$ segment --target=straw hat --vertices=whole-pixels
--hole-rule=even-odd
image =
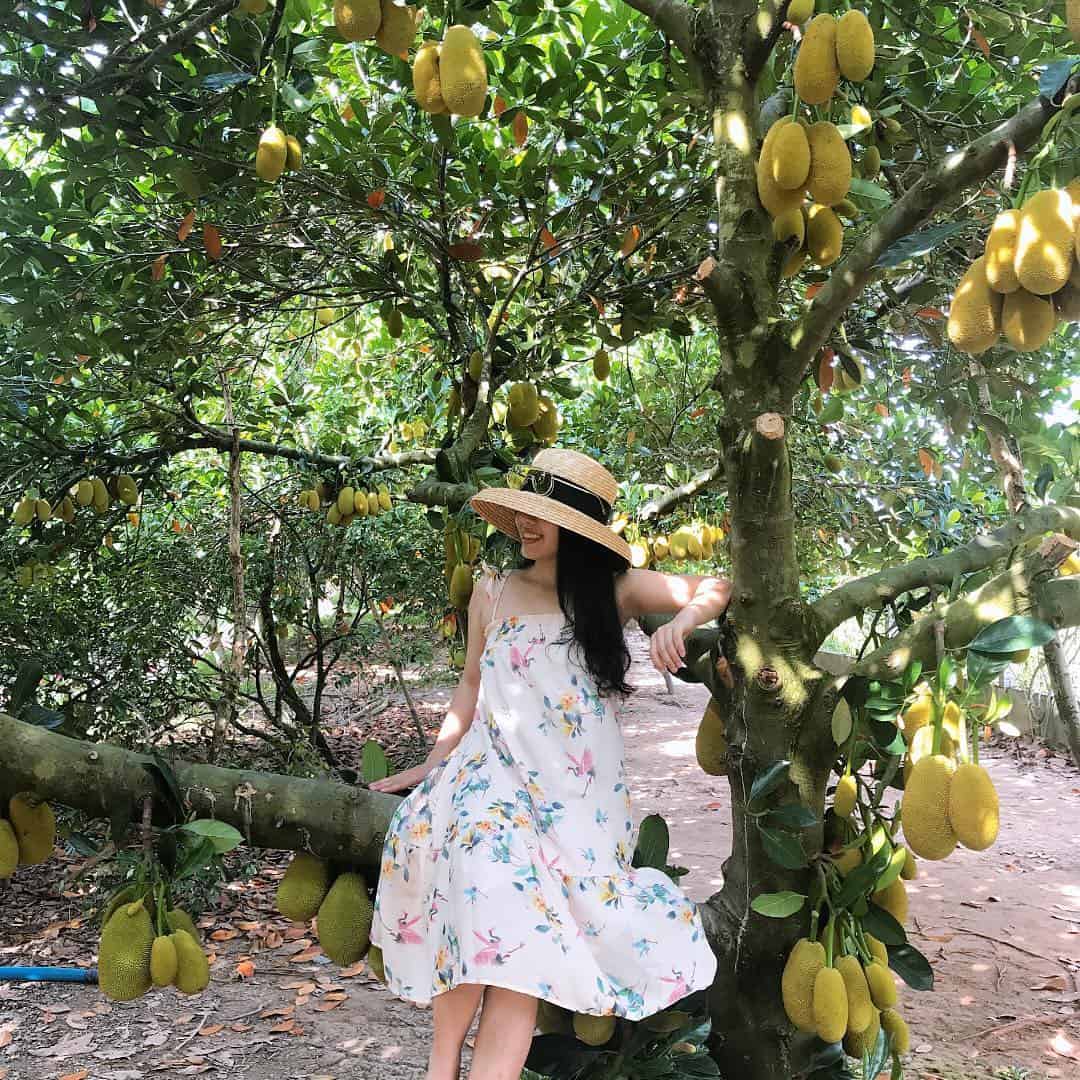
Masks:
[[[529,467],[522,489],[504,488],[488,488],[470,498],[470,505],[477,514],[514,539],[519,540],[514,514],[521,512],[579,534],[615,552],[629,563],[631,559],[630,545],[609,527],[613,505],[618,493],[618,484],[610,472],[589,456],[567,449],[545,448],[537,454]]]

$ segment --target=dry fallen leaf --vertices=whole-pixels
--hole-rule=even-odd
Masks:
[[[336,1000],[328,1000],[320,1003],[315,1006],[315,1011],[322,1012],[327,1012],[337,1008],[342,1004],[342,999]]]
[[[177,238],[180,243],[184,242],[191,233],[195,219],[195,210],[193,209],[184,216],[178,229]]]
[[[89,1074],[88,1070],[82,1069],[77,1072],[66,1074],[59,1079],[61,1080],[86,1080]]]
[[[322,949],[318,946],[313,946],[291,957],[289,962],[294,963],[300,963],[309,962],[317,958],[322,955]]]
[[[354,977],[366,971],[367,967],[366,963],[361,960],[348,967],[343,969],[338,972],[338,977],[345,979]]]
[[[242,978],[249,978],[253,976],[255,972],[255,964],[250,960],[244,960],[236,964],[236,973]]]
[[[214,1035],[224,1030],[224,1024],[213,1024],[202,1027],[197,1034],[202,1037],[206,1037]]]

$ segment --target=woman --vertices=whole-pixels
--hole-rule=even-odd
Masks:
[[[424,764],[372,784],[374,790],[393,791],[420,784],[396,809],[386,837],[371,940],[382,949],[388,989],[420,1004],[433,999],[434,1037],[426,1080],[458,1080],[462,1043],[478,1007],[483,1003],[470,1080],[517,1080],[531,1044],[539,998],[581,1013],[642,1019],[711,983],[716,967],[695,906],[662,871],[630,866],[635,844],[615,700],[629,691],[623,624],[642,613],[676,613],[650,640],[651,661],[662,672],[680,669],[689,632],[722,613],[731,589],[723,579],[629,569],[630,546],[608,526],[618,488],[614,477],[593,459],[574,451],[546,448],[535,457],[522,489],[486,489],[470,500],[474,511],[520,543],[525,568],[500,576],[487,569],[470,600],[466,665],[433,750]]]

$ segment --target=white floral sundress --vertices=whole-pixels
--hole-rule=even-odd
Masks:
[[[661,870],[630,866],[636,841],[625,778],[623,742],[614,706],[597,695],[593,680],[572,656],[573,646],[557,641],[567,624],[561,612],[494,618],[505,579],[485,566],[479,585],[493,595],[474,719],[457,745],[397,807],[385,838],[371,940],[382,949],[387,986],[394,995],[422,1004],[464,982],[507,987],[582,1013],[642,1019],[711,984],[717,967],[695,903]]]

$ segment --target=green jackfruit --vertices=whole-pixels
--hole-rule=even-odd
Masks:
[[[717,707],[714,699],[711,698],[698,726],[695,742],[696,761],[705,773],[715,776],[727,775],[728,765],[728,746],[725,735],[723,719]]]
[[[36,511],[36,500],[32,499],[28,497],[24,497],[17,505],[13,514],[13,521],[16,526],[24,526],[30,523],[34,519]]]
[[[292,859],[277,889],[276,904],[282,915],[295,921],[304,922],[314,918],[329,889],[329,867],[325,861],[307,852],[298,852]]]
[[[553,1003],[540,999],[537,1006],[536,1026],[541,1034],[573,1034],[573,1015],[567,1010]]]
[[[610,357],[606,350],[601,349],[597,351],[593,358],[592,363],[594,377],[600,381],[604,381],[609,377],[610,371]]]
[[[556,439],[561,423],[555,402],[546,395],[539,395],[540,413],[537,419],[531,426],[531,430],[539,440],[545,443],[551,443]]]
[[[597,1016],[579,1013],[575,1012],[573,1019],[573,1030],[578,1039],[590,1046],[600,1046],[609,1041],[615,1031],[615,1016]]]
[[[813,1005],[815,983],[818,973],[825,968],[826,958],[825,948],[818,942],[803,938],[796,943],[787,959],[782,976],[782,996],[786,1014],[793,1025],[804,1033],[814,1033],[817,1029]]]
[[[473,588],[473,575],[470,567],[464,563],[460,563],[455,566],[451,578],[449,590],[450,600],[454,607],[463,609],[468,606]]]
[[[99,478],[94,478],[92,482],[93,488],[93,497],[92,501],[95,511],[100,514],[105,513],[108,509],[111,503],[111,499],[107,488],[103,480]]]
[[[904,790],[901,813],[904,834],[908,847],[918,856],[932,860],[944,859],[955,850],[957,838],[949,819],[949,791],[957,767],[953,759],[943,754],[925,756],[914,764]]]
[[[871,1013],[871,1019],[866,1029],[858,1033],[849,1031],[845,1036],[843,1043],[844,1050],[849,1056],[861,1061],[865,1053],[873,1053],[881,1028],[881,1012],[874,1006]]]
[[[978,355],[990,348],[998,339],[1001,327],[1002,296],[991,289],[986,276],[986,256],[980,256],[971,265],[956,288],[950,309],[947,325],[948,338],[955,348],[970,355]]]
[[[948,792],[948,815],[949,821],[959,843],[970,850],[981,851],[990,847],[996,840],[999,828],[999,803],[996,790],[987,771],[979,765],[969,762],[960,765],[953,774]]]
[[[1005,296],[1003,301],[1001,321],[1003,334],[1013,348],[1022,352],[1032,352],[1041,349],[1052,335],[1056,324],[1056,317],[1051,297],[1033,294],[1022,288]]]
[[[850,9],[839,18],[836,27],[836,45],[837,61],[840,72],[846,80],[858,82],[867,79],[874,65],[875,47],[873,30],[865,14],[857,9]]]
[[[475,381],[479,381],[482,371],[484,357],[482,351],[478,349],[471,352],[468,361],[468,371],[471,378]]]
[[[343,967],[353,964],[367,951],[373,916],[373,906],[367,894],[364,878],[356,872],[344,872],[336,878],[318,912],[318,937],[324,953],[335,963]]]
[[[379,0],[335,0],[334,9],[335,25],[341,37],[346,41],[353,42],[374,37],[378,30],[382,19],[382,13]]]
[[[916,858],[909,848],[905,848],[905,860],[904,865],[901,871],[901,878],[905,880],[915,880],[918,876],[918,870]]]
[[[840,74],[836,52],[837,28],[836,19],[830,14],[817,14],[806,29],[796,60],[794,71],[794,84],[797,95],[806,103],[812,105],[822,105],[829,101],[837,89]]]
[[[354,513],[354,505],[355,489],[351,486],[345,486],[339,492],[337,498],[337,509],[342,516],[349,514]]]
[[[8,815],[19,846],[19,860],[22,865],[35,865],[45,862],[52,853],[55,845],[55,816],[49,804],[43,801],[34,806],[33,797],[26,792],[10,797]]]
[[[895,981],[889,969],[875,960],[864,966],[864,972],[873,1003],[878,1009],[891,1008],[897,1003],[897,993]]]
[[[815,7],[815,0],[791,0],[787,13],[787,20],[790,24],[801,26],[813,15]]]
[[[11,825],[7,820],[0,818],[0,880],[10,878],[19,864],[19,847],[15,833]]]
[[[138,490],[135,481],[130,475],[122,474],[117,479],[116,486],[119,499],[127,505],[134,505],[138,500]]]
[[[98,951],[98,984],[105,996],[116,1001],[133,1001],[151,988],[150,960],[154,937],[153,925],[149,914],[141,901],[135,901],[120,908],[103,928]]]
[[[94,500],[94,486],[91,480],[87,479],[83,479],[78,482],[76,489],[76,501],[81,506],[89,506]]]
[[[455,25],[446,30],[439,55],[439,68],[442,96],[449,112],[459,116],[475,117],[480,115],[488,92],[487,71],[481,44],[471,29],[463,25]]]
[[[843,200],[849,192],[852,176],[852,161],[847,145],[836,125],[825,120],[809,126],[807,134],[811,160],[806,187],[813,201],[830,207]]]
[[[121,907],[138,900],[142,901],[146,894],[146,887],[133,882],[116,892],[102,913],[101,926],[104,927],[115,912]]]
[[[893,1053],[897,1055],[906,1054],[910,1049],[910,1036],[907,1023],[895,1009],[887,1008],[882,1011],[880,1020],[881,1026],[887,1034]]]
[[[1015,271],[1016,250],[1019,231],[1021,213],[1019,209],[1009,209],[998,214],[987,237],[985,248],[987,281],[991,289],[1002,294],[1013,293],[1021,287]]]
[[[382,951],[380,947],[376,945],[371,945],[365,955],[365,960],[369,969],[381,983],[386,983],[386,978]]]
[[[848,1002],[844,978],[835,967],[823,967],[815,977],[813,991],[813,1012],[816,1032],[821,1039],[828,1044],[836,1043],[841,1041],[848,1027]]]
[[[197,944],[201,941],[201,936],[191,916],[182,909],[169,909],[166,914],[166,922],[172,931],[186,931]]]
[[[783,125],[777,133],[770,158],[773,179],[780,188],[791,190],[804,188],[810,169],[810,148],[805,129],[796,122]]]
[[[175,980],[178,969],[178,959],[175,941],[172,935],[165,935],[154,938],[150,957],[150,974],[153,985],[160,988],[171,985]]]
[[[208,960],[197,940],[184,929],[174,930],[172,937],[177,955],[177,970],[174,982],[178,990],[189,995],[203,991],[209,983],[210,977]]]
[[[842,976],[846,992],[848,1011],[847,1034],[862,1032],[870,1024],[874,1008],[871,1001],[869,988],[861,965],[856,956],[846,955],[836,961],[836,968]]]
[[[1015,266],[1016,275],[1021,287],[1033,294],[1047,296],[1064,286],[1069,279],[1074,253],[1074,228],[1071,196],[1067,191],[1060,189],[1045,189],[1030,197],[1022,207],[1017,240]]]
[[[857,784],[854,776],[846,774],[837,782],[833,806],[834,813],[843,818],[849,818],[854,810],[857,800]]]
[[[532,383],[523,381],[512,384],[509,389],[507,398],[509,421],[510,426],[520,428],[528,427],[538,419],[540,411],[540,403],[539,396],[535,387]]]
[[[868,180],[872,180],[876,178],[880,172],[882,159],[880,152],[876,146],[869,146],[865,151],[860,162],[860,173],[862,177]]]

